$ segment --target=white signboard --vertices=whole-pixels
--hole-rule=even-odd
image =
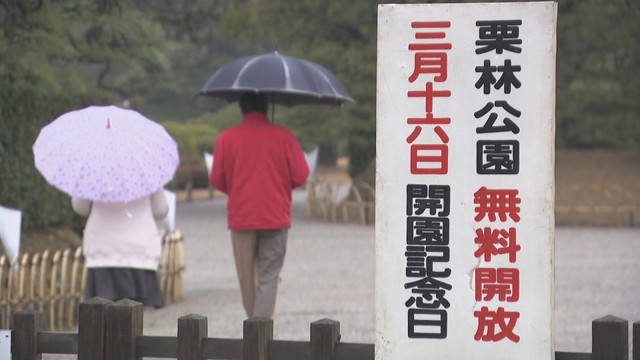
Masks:
[[[166,229],[169,233],[173,233],[175,230],[176,208],[176,194],[173,192],[165,189],[164,191],[165,197],[169,206],[169,210],[166,216],[162,221]]]
[[[305,157],[309,170],[312,175],[316,172],[315,171],[317,165],[317,161],[319,150],[319,146],[316,146],[311,152],[307,153],[305,151]]]
[[[553,2],[379,5],[378,22],[376,234],[376,359],[541,360],[554,358],[553,329],[553,276],[555,84],[556,26],[557,5]]]
[[[12,261],[18,257],[20,248],[21,226],[21,219],[22,211],[1,206],[0,207],[0,237],[9,261]]]
[[[204,157],[207,170],[207,174],[211,174],[213,162],[213,155],[212,153],[204,152],[203,155]]]
[[[0,330],[0,360],[10,360],[11,358],[11,330]]]

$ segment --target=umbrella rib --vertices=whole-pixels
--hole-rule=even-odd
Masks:
[[[251,65],[255,62],[259,60],[262,56],[254,58],[253,58],[243,65],[236,78],[233,83],[232,88],[240,88],[239,83],[243,75],[250,66]]]
[[[321,76],[324,78],[331,89],[334,95],[339,95],[337,91],[329,79],[326,75],[322,73]]]
[[[275,55],[279,57],[279,58],[283,67],[285,75],[285,88],[288,89],[294,89],[292,84],[291,81],[290,70],[282,55],[278,54]]]
[[[342,96],[335,88],[332,83],[330,79],[321,71],[320,70],[320,74],[325,81],[328,85],[332,91],[334,96]]]

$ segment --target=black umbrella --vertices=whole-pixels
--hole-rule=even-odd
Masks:
[[[220,98],[230,102],[238,101],[242,92],[257,92],[266,94],[272,104],[280,104],[288,106],[303,104],[319,104],[340,105],[347,101],[354,101],[348,91],[332,73],[324,67],[316,63],[276,53],[243,57],[226,64],[214,73],[205,84],[198,94],[211,96]]]

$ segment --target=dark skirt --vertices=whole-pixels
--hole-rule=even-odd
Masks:
[[[156,271],[130,268],[106,267],[102,268],[88,268],[84,294],[86,300],[95,297],[100,297],[109,300],[116,301],[127,298],[141,303],[146,306],[151,306],[159,308],[164,306],[164,297],[159,282]]]

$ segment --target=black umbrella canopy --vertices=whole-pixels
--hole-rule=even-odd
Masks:
[[[330,71],[321,65],[305,60],[276,53],[242,57],[223,66],[210,77],[198,94],[211,96],[220,98],[230,102],[238,101],[243,92],[257,92],[266,94],[271,103],[289,106],[304,104],[317,104],[340,105],[347,101],[355,102],[348,91]]]

